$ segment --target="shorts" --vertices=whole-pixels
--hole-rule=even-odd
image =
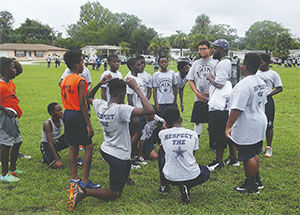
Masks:
[[[138,123],[134,123],[130,122],[129,125],[129,129],[131,134],[137,132],[142,132],[143,129],[146,123],[146,117],[142,116],[144,117],[138,117],[139,122]]]
[[[42,155],[42,161],[50,166],[55,163],[55,159],[51,152],[48,142],[41,142],[40,148]],[[55,150],[56,152],[60,152],[62,150],[66,148],[68,148],[68,146],[66,142],[63,134],[56,140],[54,140],[54,144]]]
[[[258,143],[251,145],[243,145],[235,144],[238,151],[238,160],[241,161],[247,161],[256,155],[257,155],[262,152],[262,147],[263,141],[259,141]]]
[[[0,145],[10,146],[10,147],[18,143],[22,142],[22,139],[20,134],[18,137],[15,137],[8,135],[1,127],[0,130]]]
[[[170,104],[159,104],[160,109],[159,113],[156,109],[157,115],[159,115],[161,118],[165,109],[166,110],[168,107],[176,106],[175,107],[177,106],[172,103]]]
[[[275,108],[274,101],[272,97],[267,97],[267,102],[265,106],[265,113],[267,117],[267,122],[268,120],[267,127],[268,129],[272,129],[273,127],[274,118],[275,114]]]
[[[148,159],[151,152],[155,149],[154,145],[155,143],[160,144],[160,140],[158,134],[160,131],[163,124],[162,122],[157,122],[156,124],[156,128],[153,130],[152,135],[148,138],[144,140],[144,145],[142,150],[143,156],[146,159]]]
[[[201,123],[207,123],[208,121],[208,104],[200,101],[196,101],[194,104],[191,117],[191,122],[198,124]]]
[[[208,112],[208,119],[209,127],[208,125],[209,137],[210,147],[213,149],[224,149],[226,148],[228,143],[229,143],[229,140],[226,138],[225,133],[226,124],[228,119],[228,111],[212,111]]]
[[[77,146],[81,145],[85,146],[91,144],[92,144],[92,142],[91,138],[88,138],[88,134],[86,122],[81,112],[80,111],[70,110],[65,110],[63,114],[64,127],[65,133],[65,140],[69,146]]]
[[[109,164],[110,168],[110,176],[109,180],[110,182],[110,190],[114,191],[112,192],[117,192],[122,193],[122,191],[126,183],[129,176],[131,166],[130,164],[130,160],[122,160],[108,154],[99,149],[99,151],[101,154],[104,160]]]

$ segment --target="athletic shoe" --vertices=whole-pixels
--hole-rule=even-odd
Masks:
[[[269,159],[272,155],[272,148],[269,146],[267,146],[265,150],[265,157],[269,157]]]
[[[169,185],[160,185],[159,187],[159,191],[162,193],[168,193],[171,189]]]
[[[207,167],[209,170],[210,171],[218,170],[224,167],[224,162],[222,162],[220,163],[215,160],[213,162],[207,165]]]
[[[83,165],[83,161],[79,156],[77,159],[77,163],[80,167],[81,166]]]
[[[94,184],[92,181],[88,180],[86,184],[84,183],[80,180],[80,183],[79,183],[82,188],[87,188],[96,189],[101,188],[102,184]]]
[[[14,176],[24,174],[24,172],[20,170],[15,169],[17,170],[13,171],[9,171],[10,174]]]
[[[18,182],[20,179],[14,176],[9,173],[8,172],[6,176],[2,176],[1,174],[0,178],[0,182],[1,181],[5,183],[9,183]]]
[[[254,193],[258,194],[259,192],[258,186],[256,182],[252,183],[251,184],[251,179],[247,178],[246,178],[244,183],[240,186],[236,187],[235,190],[239,192],[245,192]]]
[[[137,164],[131,164],[131,169],[133,170],[142,168]]]
[[[69,188],[69,197],[67,201],[67,205],[66,206],[68,211],[73,212],[74,209],[77,204],[84,198],[85,194],[84,190],[79,186],[78,187],[78,183],[74,182],[71,181]]]
[[[260,178],[258,177],[256,177],[256,183],[259,190],[262,190],[264,187]]]
[[[186,185],[182,185],[181,188],[181,197],[182,203],[190,203],[190,200],[189,193],[188,189]]]
[[[224,165],[231,165],[236,166],[240,166],[240,163],[237,159],[233,161],[232,162],[229,156],[224,162]]]
[[[134,160],[137,164],[146,165],[147,165],[147,163],[142,156],[138,156],[134,158]]]

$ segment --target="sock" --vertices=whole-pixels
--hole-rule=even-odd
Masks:
[[[203,123],[197,123],[199,124],[194,124],[194,131],[198,134],[196,135],[200,136],[203,130]]]

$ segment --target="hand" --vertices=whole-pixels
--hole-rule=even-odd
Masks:
[[[138,86],[134,78],[132,78],[128,77],[126,80],[126,84],[131,88],[134,90],[137,88],[138,88]]]
[[[206,97],[201,94],[202,93],[197,93],[196,95],[197,97],[201,102],[206,103],[207,101]]]
[[[63,164],[61,160],[59,160],[55,161],[55,163],[50,167],[57,169],[55,168],[59,169],[63,168]]]
[[[101,85],[108,83],[112,78],[111,74],[104,76],[100,82]]]
[[[230,135],[231,137],[231,128],[226,128],[225,130],[225,134],[228,139],[231,139]]]
[[[87,128],[88,133],[88,137],[91,138],[94,136],[94,130],[91,125],[88,125]]]
[[[184,110],[184,107],[182,103],[181,105],[181,112],[185,111]]]

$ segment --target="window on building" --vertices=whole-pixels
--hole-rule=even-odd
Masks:
[[[26,55],[26,51],[15,51],[15,56],[18,57],[25,57]]]
[[[44,53],[41,51],[35,51],[35,57],[44,57]]]

